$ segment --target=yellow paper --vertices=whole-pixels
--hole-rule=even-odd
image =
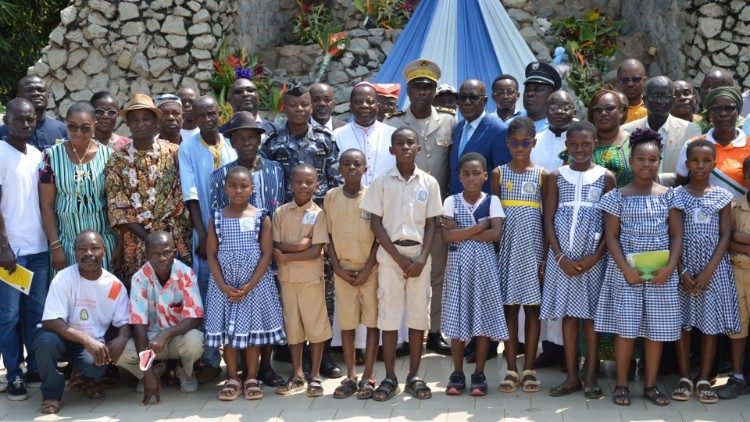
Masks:
[[[16,265],[15,271],[11,274],[4,268],[0,267],[0,280],[23,293],[28,295],[33,277],[33,272],[20,265]]]

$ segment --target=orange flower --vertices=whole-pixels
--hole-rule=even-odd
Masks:
[[[240,61],[232,54],[227,57],[226,61],[232,68],[237,67],[240,63]]]
[[[334,57],[344,51],[345,45],[344,41],[347,36],[347,32],[337,32],[329,36],[329,43],[328,54]]]

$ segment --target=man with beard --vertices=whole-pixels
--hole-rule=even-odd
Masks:
[[[644,67],[642,63],[635,59],[627,59],[622,62],[617,71],[617,80],[619,90],[624,93],[628,101],[628,109],[626,122],[630,122],[645,117],[647,113],[642,96],[644,89],[647,75]]]
[[[547,103],[549,95],[553,92],[559,90],[562,84],[561,78],[556,69],[547,63],[539,62],[533,62],[528,64],[525,70],[526,79],[524,83],[523,104],[527,116],[535,122],[536,133],[541,133],[548,127],[547,114]]]
[[[334,102],[333,98],[334,92],[332,86],[322,83],[311,84],[309,88],[313,109],[313,112],[309,123],[316,126],[320,126],[326,129],[330,135],[334,130],[346,125],[346,122],[340,119],[331,117],[334,109]]]
[[[183,87],[177,91],[177,95],[180,99],[183,110],[183,123],[180,132],[181,138],[185,140],[200,132],[196,121],[193,116],[193,104],[198,95],[194,89],[186,87]]]
[[[178,145],[183,141],[181,135],[183,123],[183,109],[181,101],[178,96],[170,94],[163,94],[158,96],[154,99],[155,105],[162,112],[158,119],[158,123],[159,131],[158,138],[169,141],[171,143]]]
[[[34,134],[26,141],[41,151],[53,145],[58,141],[67,138],[67,129],[64,123],[46,116],[45,111],[48,105],[49,95],[45,82],[37,76],[31,75],[21,78],[17,85],[17,98],[22,98],[27,100],[33,104],[36,115],[36,124]],[[0,138],[4,137],[8,135],[8,128],[5,126],[0,126]]]

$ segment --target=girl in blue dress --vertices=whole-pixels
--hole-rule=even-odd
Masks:
[[[690,176],[689,184],[675,188],[675,196],[683,213],[684,238],[682,256],[678,269],[680,276],[680,287],[679,291],[683,332],[676,346],[678,366],[681,378],[676,389],[672,392],[672,400],[687,401],[694,392],[689,360],[691,329],[696,328],[701,331],[700,369],[695,386],[696,394],[701,402],[707,404],[718,402],[719,398],[711,386],[711,372],[715,354],[718,334],[739,332],[739,320],[736,288],[728,251],[732,233],[731,208],[732,193],[722,187],[709,185],[709,178],[716,162],[716,145],[708,141],[699,139],[689,143],[686,148],[687,166]]]
[[[483,185],[487,179],[486,160],[480,153],[467,153],[459,159],[459,178],[464,188],[462,193],[448,197],[444,202],[444,215],[441,221],[443,238],[449,245],[445,282],[443,291],[441,331],[452,339],[452,356],[454,369],[446,389],[447,395],[460,395],[466,388],[466,378],[463,372],[463,363],[465,343],[475,337],[476,370],[471,376],[470,395],[483,397],[487,392],[487,383],[484,371],[490,340],[508,340],[508,334],[500,291],[497,257],[493,242],[499,241],[504,214],[499,199],[482,191]]]
[[[206,310],[206,342],[209,347],[224,347],[224,358],[227,365],[227,379],[219,395],[219,400],[235,400],[241,393],[249,400],[256,400],[264,397],[257,378],[259,364],[260,346],[286,343],[281,306],[276,285],[268,270],[271,262],[273,249],[271,222],[267,212],[248,203],[253,189],[251,172],[247,168],[239,166],[231,169],[226,175],[224,189],[230,203],[222,209],[216,209],[207,229],[207,258],[210,271]],[[239,351],[244,352],[246,381],[241,386],[238,372],[238,361]]]
[[[605,236],[609,257],[595,317],[595,331],[615,334],[615,355],[617,383],[613,395],[614,404],[625,406],[631,405],[627,376],[636,338],[644,337],[645,375],[643,396],[655,405],[666,406],[670,399],[658,390],[656,383],[664,341],[676,341],[680,336],[681,323],[678,292],[678,276],[676,268],[681,255],[683,235],[682,212],[675,207],[676,201],[673,190],[655,182],[661,162],[661,135],[650,129],[639,129],[632,133],[630,139],[631,152],[630,161],[634,174],[634,180],[622,188],[615,189],[603,196],[598,205],[605,213]],[[669,250],[669,259],[667,265],[654,273],[650,280],[629,264],[626,258],[627,254],[660,250]]]
[[[587,369],[583,387],[587,398],[598,399],[603,394],[595,379],[598,357],[598,337],[594,329],[594,318],[605,267],[603,257],[605,253],[603,211],[595,206],[600,198],[616,186],[615,176],[608,170],[592,162],[596,129],[591,123],[584,121],[572,122],[567,131],[566,148],[570,163],[551,173],[547,180],[547,187],[544,205],[544,229],[549,248],[547,259],[541,309],[541,319],[562,319],[563,339],[568,376],[565,382],[550,389],[550,396],[564,396],[582,388],[577,371],[577,341],[579,326],[579,318],[583,320],[586,341]]]
[[[506,214],[505,231],[500,243],[499,264],[501,293],[505,307],[505,317],[508,324],[509,338],[505,343],[505,353],[507,368],[504,378],[499,387],[500,392],[512,393],[520,383],[524,392],[538,392],[541,388],[534,369],[534,364],[540,332],[539,307],[541,300],[541,278],[544,267],[544,240],[542,224],[542,203],[544,183],[547,173],[541,166],[534,165],[530,159],[530,153],[536,142],[534,122],[526,117],[517,117],[508,125],[507,142],[512,158],[510,163],[500,166],[492,172],[491,194],[498,196]],[[519,378],[516,359],[518,347],[518,316],[521,305],[525,314],[525,351],[524,370]]]

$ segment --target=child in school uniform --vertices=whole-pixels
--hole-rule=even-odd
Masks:
[[[378,246],[370,225],[370,214],[359,208],[368,189],[361,184],[363,174],[367,171],[366,158],[363,152],[357,149],[348,149],[339,156],[339,170],[345,185],[329,190],[324,199],[324,208],[329,229],[329,239],[328,252],[334,273],[335,307],[341,334],[344,359],[348,375],[334,391],[334,398],[347,398],[357,392],[357,399],[367,399],[372,397],[376,381],[372,376],[379,340],[377,298],[378,288],[376,254]],[[367,339],[365,351],[365,366],[361,381],[358,382],[355,364],[355,329],[362,323],[367,329]]]
[[[686,146],[686,162],[690,177],[688,184],[675,189],[676,207],[682,209],[684,230],[682,258],[678,266],[680,277],[680,299],[683,331],[676,345],[678,367],[681,378],[672,395],[672,400],[687,401],[694,394],[690,365],[690,336],[692,327],[699,329],[702,335],[700,355],[701,365],[694,392],[703,404],[717,403],[719,399],[710,382],[718,335],[724,333],[735,333],[739,331],[739,322],[734,277],[729,258],[728,248],[731,237],[731,209],[732,193],[722,187],[709,185],[709,178],[716,162],[716,145],[706,140],[697,139]]]
[[[602,196],[616,186],[615,176],[608,170],[592,162],[596,133],[595,127],[587,121],[575,121],[567,129],[566,149],[570,164],[560,168],[548,175],[544,209],[544,228],[549,249],[547,255],[544,285],[540,317],[544,319],[563,319],[563,339],[567,369],[567,380],[549,390],[550,396],[563,396],[582,389],[582,382],[579,378],[576,352],[579,327],[579,318],[583,320],[586,342],[587,366],[583,388],[586,398],[597,399],[603,395],[596,381],[596,373],[598,358],[598,337],[594,329],[594,318],[605,267],[605,253],[603,211],[595,206]]]
[[[323,259],[322,255],[323,249],[328,242],[328,234],[324,211],[313,202],[313,196],[319,186],[316,168],[303,163],[293,169],[291,175],[291,186],[293,200],[277,209],[273,219],[273,256],[278,265],[278,277],[281,290],[281,300],[287,337],[291,352],[293,374],[285,385],[278,386],[276,392],[283,395],[291,394],[305,388],[302,360],[303,344],[309,340],[312,358],[312,366],[306,393],[309,397],[321,396],[323,392],[320,376],[320,365],[325,341],[331,338],[331,327],[326,313]]]
[[[396,159],[396,166],[386,173],[376,177],[369,187],[361,208],[371,214],[371,226],[379,244],[376,256],[378,264],[378,328],[382,330],[382,354],[386,372],[385,377],[373,394],[373,400],[384,401],[393,397],[400,390],[395,370],[395,360],[397,333],[404,319],[409,330],[410,361],[405,390],[415,398],[426,399],[431,397],[431,389],[418,377],[424,331],[430,328],[430,302],[431,290],[430,277],[431,261],[429,255],[436,229],[437,219],[442,213],[440,189],[436,179],[416,167],[415,159],[421,148],[415,131],[407,127],[401,127],[392,134],[390,152]]]
[[[595,318],[595,331],[615,334],[616,385],[613,395],[613,403],[628,407],[631,401],[627,378],[635,340],[639,337],[644,337],[645,375],[643,397],[656,406],[669,405],[669,398],[658,390],[656,383],[663,342],[677,340],[680,336],[680,318],[677,265],[681,255],[683,236],[682,214],[677,205],[673,190],[655,182],[659,169],[662,148],[661,135],[650,129],[638,129],[630,135],[630,160],[635,180],[621,188],[615,189],[604,195],[597,204],[605,213],[605,236],[608,252],[607,266]],[[666,266],[656,271],[649,280],[626,260],[626,254],[668,250],[669,258]]]
[[[734,199],[731,207],[732,233],[729,245],[736,289],[739,318],[739,332],[727,335],[730,339],[730,349],[732,368],[732,372],[726,384],[717,389],[717,394],[720,399],[733,399],[750,392],[750,388],[743,374],[746,350],[746,344],[750,322],[750,192]],[[743,160],[743,174],[745,185],[750,185],[750,156]]]
[[[526,117],[518,117],[509,124],[507,132],[507,142],[512,157],[511,162],[492,171],[491,193],[499,197],[506,216],[505,231],[500,244],[499,260],[500,286],[510,338],[504,343],[507,369],[498,389],[502,392],[511,393],[521,384],[524,392],[538,392],[541,388],[534,369],[534,364],[540,332],[539,307],[541,300],[540,282],[544,266],[544,242],[542,218],[542,201],[547,173],[543,167],[535,165],[530,161],[530,155],[535,143],[536,132],[534,122]],[[524,370],[519,378],[516,360],[518,345],[518,313],[523,305],[525,316],[525,353]]]
[[[235,400],[241,393],[249,400],[257,400],[264,396],[257,378],[260,346],[286,343],[282,314],[276,285],[269,271],[273,249],[270,219],[266,210],[257,208],[247,203],[253,191],[252,174],[247,168],[239,166],[230,170],[225,179],[225,192],[230,201],[223,209],[216,209],[207,229],[207,260],[210,271],[206,311],[206,341],[209,347],[223,347],[228,377],[219,395],[219,399],[224,401]],[[238,373],[238,351],[244,351],[246,381],[241,386]]]
[[[441,330],[452,339],[452,356],[454,369],[446,389],[447,395],[461,395],[466,388],[466,378],[463,372],[464,351],[466,342],[475,337],[476,370],[471,376],[470,392],[471,396],[484,396],[487,392],[487,383],[484,371],[490,340],[507,340],[509,336],[503,312],[503,304],[499,286],[499,272],[494,244],[500,239],[504,214],[498,197],[484,193],[481,188],[488,177],[485,158],[479,153],[467,153],[458,160],[459,178],[464,189],[461,193],[445,198],[441,223],[444,241],[449,243],[449,247],[442,301],[442,313]]]

